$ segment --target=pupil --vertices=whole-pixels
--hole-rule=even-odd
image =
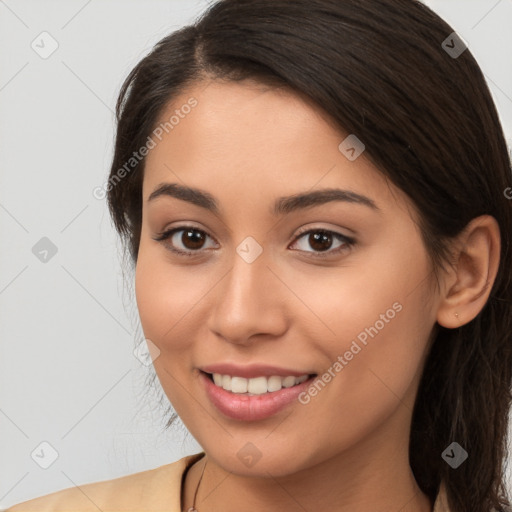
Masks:
[[[187,248],[192,249],[196,249],[201,248],[203,241],[203,237],[201,233],[195,230],[187,230],[183,232],[182,242]]]
[[[317,250],[322,251],[329,249],[332,243],[332,236],[324,232],[316,232],[310,234],[309,241],[311,247]],[[326,244],[327,241],[327,246]]]

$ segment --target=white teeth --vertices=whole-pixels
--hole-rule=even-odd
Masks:
[[[282,387],[282,381],[281,377],[277,376],[271,376],[268,380],[267,384],[267,388],[269,392],[279,391]]]
[[[287,387],[285,388],[292,387],[294,384],[295,386],[295,377],[293,376],[288,376],[284,378],[282,383],[283,387]]]
[[[231,390],[231,376],[227,375],[222,375],[222,387],[227,390]]]
[[[298,383],[296,384],[301,383],[305,381],[309,378],[309,375],[304,375],[300,377],[299,377],[297,382]]]
[[[231,391],[235,393],[246,393],[248,390],[248,383],[247,379],[236,376],[231,377]]]
[[[261,377],[247,379],[243,378],[239,378],[247,382],[247,392],[254,394],[262,394],[268,392],[267,382],[267,378],[263,376]],[[231,389],[232,392],[236,392],[236,390]]]
[[[299,377],[291,376],[282,377],[278,376],[249,378],[249,379],[237,376],[224,375],[213,372],[213,380],[216,385],[228,391],[238,394],[258,395],[270,392],[278,391],[283,388],[288,388],[301,383],[307,380],[309,376],[308,373]]]

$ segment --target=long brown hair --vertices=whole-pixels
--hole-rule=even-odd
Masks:
[[[507,452],[508,415],[511,401],[512,337],[511,285],[512,183],[511,163],[498,115],[485,79],[472,54],[454,34],[454,30],[425,5],[415,0],[223,0],[213,3],[196,23],[166,36],[130,73],[121,89],[117,105],[117,132],[107,196],[111,216],[134,266],[136,264],[141,230],[143,158],[119,178],[120,170],[147,141],[166,105],[193,83],[209,77],[233,80],[253,79],[265,84],[286,86],[313,99],[344,131],[356,134],[365,144],[365,154],[387,178],[407,194],[420,213],[423,240],[436,269],[446,263],[449,243],[476,215],[491,214],[499,223],[502,239],[499,271],[487,303],[476,319],[457,329],[446,329],[436,324],[432,346],[424,368],[413,414],[410,441],[410,464],[419,486],[433,501],[442,479],[445,483],[452,512],[488,512],[509,505],[504,480],[504,463]],[[469,458],[454,470],[440,456],[453,441],[468,451]]]

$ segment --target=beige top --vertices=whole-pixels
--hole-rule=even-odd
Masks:
[[[181,512],[181,491],[183,474],[191,465],[204,456],[204,451],[196,454],[184,457],[175,462],[152,469],[109,480],[87,484],[62,490],[21,503],[10,508],[5,512],[96,512],[100,511],[105,512]],[[441,485],[440,491],[436,499],[433,512],[450,512],[447,505],[444,486]]]

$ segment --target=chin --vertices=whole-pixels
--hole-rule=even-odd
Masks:
[[[304,448],[295,446],[283,447],[276,436],[275,440],[279,446],[274,447],[272,442],[265,440],[253,442],[245,440],[238,442],[234,441],[225,449],[217,445],[211,450],[205,449],[208,456],[227,472],[233,473],[237,475],[266,478],[273,477],[282,477],[299,472],[315,464],[305,453],[300,451]]]

